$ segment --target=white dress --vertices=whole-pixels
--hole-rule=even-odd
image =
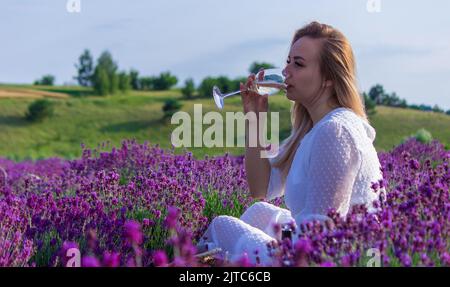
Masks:
[[[284,209],[265,202],[258,202],[249,207],[239,219],[231,216],[218,216],[212,220],[199,244],[208,243],[210,247],[218,247],[228,254],[230,260],[236,260],[245,252],[252,263],[256,263],[256,249],[262,265],[270,264],[271,260],[267,252],[267,243],[275,239],[273,228],[274,223],[282,224],[294,220],[298,227],[302,223],[313,220],[325,221],[329,209],[334,207],[341,215],[345,215],[353,204],[366,204],[369,210],[373,210],[372,203],[377,197],[370,187],[372,182],[376,182],[382,179],[381,167],[376,150],[373,145],[376,133],[372,126],[349,109],[341,107],[333,110],[324,116],[305,136],[298,147],[286,180],[282,182],[279,169],[272,166],[266,200],[270,200],[284,195],[285,203],[288,209]],[[269,159],[271,165],[274,159]]]

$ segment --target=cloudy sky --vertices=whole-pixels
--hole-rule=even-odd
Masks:
[[[96,59],[104,49],[110,51],[122,70],[137,69],[143,75],[156,75],[163,71],[170,71],[177,76],[182,84],[186,78],[192,77],[197,84],[206,76],[226,75],[232,78],[246,75],[250,64],[254,61],[265,61],[283,67],[293,32],[310,21],[315,20],[329,24],[339,29],[349,38],[356,56],[360,89],[365,92],[376,83],[382,84],[387,92],[395,92],[410,103],[433,105],[437,104],[444,109],[450,109],[450,9],[450,1],[442,0],[425,1],[421,0],[341,0],[337,1],[321,0],[312,1],[300,0],[219,0],[122,0],[2,0],[0,4],[0,83],[29,83],[47,73],[55,75],[58,84],[71,83],[76,71],[74,67],[78,57],[85,48],[89,48]],[[77,13],[67,11],[67,1],[80,1],[81,12]]]

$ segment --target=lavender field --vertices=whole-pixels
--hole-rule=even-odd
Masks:
[[[240,261],[234,262],[216,260],[212,262],[200,261],[194,256],[197,252],[195,245],[213,217],[224,214],[239,217],[254,200],[249,196],[242,156],[206,157],[202,160],[196,160],[189,151],[179,156],[156,145],[124,141],[122,146],[108,151],[83,149],[83,156],[77,160],[49,159],[33,162],[15,162],[0,158],[0,266],[68,266],[67,250],[74,247],[80,249],[82,266],[216,266],[227,265],[250,266],[249,256],[258,256],[258,251],[243,255]],[[423,144],[412,138],[388,152],[379,154],[384,179],[372,184],[373,191],[378,193],[380,199],[374,203],[380,211],[369,214],[364,206],[357,206],[344,218],[330,210],[328,223],[311,222],[302,226],[301,239],[293,247],[288,240],[277,242],[268,247],[274,258],[274,266],[366,266],[371,257],[367,255],[367,250],[378,249],[382,266],[450,266],[450,200],[449,196],[450,174],[450,151],[436,140],[428,144]],[[277,199],[274,204],[283,206],[283,199]],[[386,194],[378,192],[381,187],[386,187]]]

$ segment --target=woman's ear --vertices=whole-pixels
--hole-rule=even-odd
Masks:
[[[323,82],[323,87],[329,87],[333,86],[333,82],[331,80],[327,80]]]

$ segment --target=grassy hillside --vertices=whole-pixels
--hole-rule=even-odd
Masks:
[[[148,141],[166,148],[171,147],[170,136],[176,125],[171,125],[169,121],[161,120],[163,114],[161,110],[165,100],[170,97],[181,99],[181,93],[177,90],[158,92],[132,92],[125,94],[105,97],[93,96],[88,89],[76,87],[35,87],[23,85],[9,86],[0,85],[0,90],[29,89],[43,91],[43,96],[50,97],[55,103],[55,116],[40,123],[30,123],[25,120],[24,116],[28,106],[35,98],[22,97],[0,97],[0,156],[18,160],[44,158],[54,156],[73,158],[81,155],[80,143],[84,143],[93,149],[103,142],[109,141],[114,146],[120,145],[121,140],[134,138],[141,142]],[[377,114],[369,119],[377,132],[375,147],[379,150],[389,150],[394,146],[399,144],[404,137],[414,133],[421,128],[425,128],[436,138],[449,147],[450,143],[450,116],[441,114],[384,107],[377,107]],[[269,102],[271,111],[280,111],[280,121],[281,139],[290,134],[289,113],[290,103],[281,94],[270,98]],[[190,148],[196,157],[201,158],[206,154],[216,155],[228,152],[232,154],[243,154],[243,148],[204,148]],[[199,103],[203,104],[203,113],[210,111],[217,111],[212,99],[198,99],[184,102],[182,110],[188,112],[193,118],[193,105]],[[221,114],[225,117],[225,111],[242,111],[240,97],[226,99],[226,110]],[[69,96],[66,97],[51,97],[51,92]],[[210,125],[204,125],[205,130]],[[183,152],[181,148],[176,152]]]

